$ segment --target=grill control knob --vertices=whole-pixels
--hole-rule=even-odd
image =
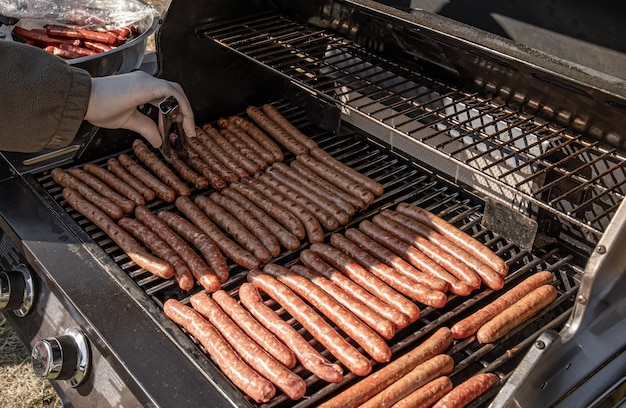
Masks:
[[[0,271],[0,310],[12,310],[17,316],[22,317],[26,315],[31,309],[33,305],[35,296],[35,286],[33,278],[28,268],[24,264],[19,264],[12,270],[6,270]]]
[[[68,329],[66,334],[41,340],[36,343],[32,349],[31,356],[34,373],[41,378],[51,380],[67,380],[73,388],[81,384],[87,374],[89,368],[90,352],[87,339],[83,333],[76,329]]]

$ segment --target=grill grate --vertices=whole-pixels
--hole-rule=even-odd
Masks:
[[[476,373],[484,371],[497,372],[504,380],[508,377],[523,355],[544,329],[560,330],[565,324],[570,313],[579,278],[570,255],[564,255],[559,248],[537,250],[532,254],[517,247],[481,226],[483,205],[462,191],[444,184],[418,168],[408,160],[376,144],[364,135],[344,125],[337,134],[322,130],[308,122],[303,112],[289,104],[281,102],[276,106],[287,118],[335,158],[382,183],[386,193],[377,199],[365,212],[357,213],[347,228],[355,225],[385,208],[394,206],[401,201],[418,205],[440,215],[490,247],[506,260],[510,269],[505,289],[520,281],[531,273],[541,270],[550,270],[555,274],[559,298],[538,316],[512,332],[496,344],[481,345],[471,339],[457,342],[448,352],[455,359],[455,370],[451,375],[454,382],[459,382]],[[175,298],[187,304],[190,296],[200,290],[199,286],[189,292],[180,291],[173,279],[166,281],[151,275],[135,265],[104,233],[75,211],[62,199],[60,187],[53,182],[47,174],[40,174],[37,179],[47,192],[77,223],[119,266],[122,273],[132,279],[161,309],[166,299]],[[470,297],[450,296],[447,306],[441,309],[425,308],[417,322],[398,332],[390,342],[394,357],[405,353],[441,326],[450,325],[491,301],[499,295],[490,290],[483,290]],[[307,398],[295,403],[280,393],[264,407],[314,407],[330,395],[359,378],[347,373],[343,382],[336,384],[325,383],[298,365],[294,371],[304,378],[309,392]],[[231,277],[222,287],[236,297],[238,288],[245,279],[245,270],[231,263]],[[269,299],[268,303],[329,359],[334,360],[298,323]],[[274,261],[289,266],[297,261],[297,253],[283,253]],[[492,399],[498,390],[497,386],[470,406],[482,406]],[[149,204],[152,210],[167,209],[177,212],[170,204],[156,201]],[[95,162],[105,167],[106,158]]]
[[[241,20],[223,22],[200,29],[204,36],[244,56],[267,66],[288,79],[351,112],[414,141],[445,160],[453,159],[465,171],[489,178],[499,188],[507,190],[520,207],[539,208],[555,214],[564,222],[579,230],[592,244],[600,237],[626,194],[626,155],[595,141],[586,140],[582,135],[536,117],[507,107],[491,99],[463,91],[422,74],[417,67],[409,67],[404,59],[400,65],[371,52],[346,38],[315,26],[299,24],[281,15],[265,14]]]

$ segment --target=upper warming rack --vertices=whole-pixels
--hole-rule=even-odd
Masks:
[[[343,118],[375,135],[395,149],[403,150],[434,168],[440,169],[456,181],[473,186],[477,190],[505,197],[507,202],[531,214],[541,211],[553,212],[565,226],[579,231],[593,243],[601,236],[626,194],[626,157],[622,152],[556,124],[508,107],[493,99],[459,89],[454,86],[425,75],[417,65],[382,57],[371,49],[381,50],[385,45],[368,42],[366,47],[328,30],[312,25],[297,23],[281,15],[265,14],[235,21],[224,21],[202,28],[201,35],[248,58],[261,63],[287,78],[291,82],[342,108]]]

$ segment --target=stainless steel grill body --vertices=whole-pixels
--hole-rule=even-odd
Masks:
[[[626,89],[624,81],[597,76],[592,72],[444,18],[419,11],[410,14],[369,1],[235,1],[223,2],[172,2],[157,33],[158,75],[181,83],[187,91],[199,124],[243,112],[248,105],[273,104],[295,125],[338,160],[384,184],[385,194],[351,220],[350,227],[399,202],[409,202],[433,211],[494,249],[510,265],[505,290],[531,273],[545,269],[553,271],[560,296],[546,310],[493,345],[482,345],[470,340],[456,342],[448,352],[455,358],[454,382],[459,382],[480,371],[498,372],[503,381],[471,406],[578,406],[594,404],[625,375],[621,352],[624,346],[623,302],[624,260],[619,250],[624,240],[626,178],[624,144]],[[93,162],[103,166],[110,154],[128,152],[132,135],[87,127],[74,150],[43,159],[5,153],[0,181],[1,192],[35,202],[42,226],[47,219],[55,233],[42,245],[32,245],[39,223],[28,223],[25,215],[6,202],[0,208],[4,236],[71,313],[71,321],[85,330],[122,381],[131,385],[129,398],[157,406],[200,406],[211,400],[215,406],[255,406],[224,378],[197,342],[164,317],[160,309],[169,297],[186,302],[192,293],[183,293],[172,280],[164,281],[137,267],[106,235],[66,204],[48,173],[49,168]],[[443,325],[450,325],[500,295],[484,289],[466,298],[452,296],[443,309],[424,308],[420,320],[398,333],[390,342],[395,357],[405,352]],[[327,384],[298,367],[308,386],[307,399],[293,402],[280,393],[267,407],[313,407],[357,379],[351,374],[340,384]],[[51,251],[84,259],[97,287],[108,289],[105,297],[94,287],[77,288],[78,266],[69,273]],[[247,272],[231,263],[231,276],[223,288],[235,295]],[[274,262],[289,266],[298,260],[298,251],[281,253]],[[115,294],[113,319],[102,316],[109,292]],[[120,327],[120,316],[132,316],[137,328]],[[75,405],[86,404],[80,391],[68,390]],[[173,205],[156,200],[149,208],[175,210]],[[140,353],[132,353],[128,342],[146,342]],[[39,334],[28,328],[24,337],[29,343]],[[28,321],[12,318],[17,326]]]

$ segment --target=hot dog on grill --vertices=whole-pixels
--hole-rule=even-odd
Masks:
[[[254,106],[249,106],[245,111],[252,120],[269,134],[280,144],[295,155],[297,155],[308,152],[308,148],[265,115],[261,110]]]
[[[420,315],[419,307],[358,264],[355,260],[341,251],[329,245],[321,243],[313,243],[309,249],[316,254],[339,270],[360,286],[377,297],[382,301],[397,309],[408,316],[410,322],[416,321]]]
[[[207,133],[207,131],[197,126],[196,129],[196,137],[215,157],[219,162],[240,178],[248,176],[248,171],[236,160],[225,151],[222,146],[215,142]]]
[[[142,194],[110,171],[97,165],[90,163],[88,163],[83,166],[84,170],[98,178],[121,195],[132,201],[137,205],[145,205],[145,200]]]
[[[77,167],[67,169],[67,172],[90,187],[101,195],[119,206],[123,210],[125,214],[130,214],[134,211],[135,203],[119,194],[98,178],[90,173]]]
[[[188,196],[179,196],[175,203],[178,210],[185,215],[188,220],[190,221],[213,240],[223,253],[239,265],[249,269],[259,267],[259,260],[253,254],[243,248],[223,234],[219,229],[193,201]]]
[[[433,408],[461,408],[466,406],[499,382],[499,378],[496,374],[490,373],[480,373],[473,376],[460,384],[456,386],[433,405]]]
[[[306,391],[306,384],[301,378],[275,359],[243,332],[239,327],[219,306],[216,302],[203,291],[190,297],[190,301],[194,309],[210,321],[222,336],[241,357],[247,363],[264,377],[269,380],[289,397],[294,400],[302,398]]]
[[[217,121],[219,127],[230,132],[234,135],[245,145],[261,158],[265,164],[264,167],[276,161],[276,157],[256,140],[249,135],[245,130],[235,123],[233,118],[228,119],[222,118]]]
[[[273,106],[269,104],[265,104],[262,106],[262,110],[265,114],[265,115],[296,140],[307,148],[310,149],[317,147],[317,143],[312,139],[304,134],[287,119]]]
[[[221,282],[217,276],[191,247],[174,231],[160,218],[145,206],[138,206],[135,210],[135,217],[154,232],[172,247],[177,254],[186,262],[197,281],[209,292],[213,292],[221,288]]]
[[[132,146],[133,150],[137,158],[155,174],[160,181],[175,191],[177,195],[190,195],[191,193],[189,188],[169,167],[150,150],[143,140],[139,139],[134,139]]]
[[[276,301],[340,361],[351,371],[355,374],[361,376],[367,375],[371,370],[371,362],[346,340],[312,308],[305,303],[302,299],[286,286],[271,276],[263,273],[259,270],[251,270],[248,274],[248,280],[261,290],[266,293]]]
[[[254,124],[239,116],[232,116],[228,119],[241,128],[251,137],[256,141],[266,150],[273,154],[274,161],[284,161],[284,155],[280,147],[264,133],[261,129],[257,128]]]
[[[542,271],[532,275],[482,308],[460,321],[454,324],[451,329],[453,334],[456,339],[461,339],[469,337],[476,333],[482,325],[511,305],[533,290],[542,285],[551,283],[553,279],[552,273],[548,271]]]
[[[265,327],[277,337],[293,351],[300,362],[305,368],[323,380],[330,382],[338,382],[342,380],[343,376],[343,369],[337,364],[333,364],[324,357],[310,344],[290,325],[283,320],[269,307],[264,302],[256,287],[250,283],[243,283],[239,289],[239,299],[246,309]]]
[[[227,129],[220,129],[219,131],[226,141],[227,141],[245,157],[253,162],[260,170],[266,168],[268,164],[262,157],[248,145],[243,142],[236,134],[231,131]]]
[[[451,390],[453,389],[453,384],[450,378],[446,376],[441,376],[413,392],[392,406],[394,408],[430,407],[443,396]]]
[[[208,180],[210,185],[216,190],[220,190],[224,188],[228,185],[227,181],[216,171],[207,163],[191,148],[190,148],[188,152],[187,162],[191,168],[199,173]]]
[[[370,308],[376,311],[394,323],[397,328],[403,328],[407,326],[409,322],[408,316],[373,295],[357,284],[342,273],[328,264],[320,257],[309,249],[306,249],[300,252],[300,259],[305,266],[317,273],[330,280],[343,290],[351,294]]]
[[[175,190],[165,184],[158,179],[136,162],[129,156],[123,153],[118,156],[119,163],[131,174],[147,187],[154,191],[157,196],[162,200],[168,202],[173,202],[176,198],[177,195]]]
[[[263,267],[263,271],[283,283],[314,307],[357,343],[375,360],[379,362],[387,362],[391,357],[391,350],[384,340],[380,336],[345,307],[323,290],[307,279],[286,268],[276,264],[269,263]]]
[[[166,210],[162,210],[156,215],[160,218],[173,230],[190,243],[200,252],[210,268],[217,275],[221,282],[227,281],[229,274],[228,266],[225,258],[215,243],[202,231],[186,219],[178,215]]]
[[[64,188],[62,194],[65,200],[76,210],[92,222],[108,235],[137,265],[158,276],[172,276],[174,272],[173,266],[169,263],[148,253],[132,236],[127,233],[120,227],[103,211],[85,199],[77,192],[70,188]]]
[[[555,300],[558,294],[556,288],[550,284],[545,284],[535,289],[513,304],[505,309],[482,326],[477,332],[476,337],[479,342],[484,344],[491,343],[495,341],[539,312]]]
[[[229,183],[239,180],[240,176],[234,172],[221,162],[207,146],[197,137],[188,139],[188,144],[190,148],[189,156],[190,160],[189,161],[190,165],[200,171],[204,170],[203,174],[212,181],[218,177]],[[205,167],[195,161],[197,157],[210,168],[211,172],[207,172]],[[197,132],[196,135],[202,130],[196,127]],[[214,171],[215,175],[212,174]]]
[[[146,202],[150,202],[156,198],[156,193],[151,189],[146,186],[138,179],[127,171],[117,158],[111,158],[107,160],[108,169],[116,176],[125,183],[135,190],[141,194]],[[143,205],[145,204],[140,204],[136,203],[139,205]]]
[[[366,402],[358,407],[361,408],[383,408],[392,406],[392,405],[428,383],[436,378],[450,374],[453,370],[454,366],[454,359],[446,354],[439,354],[418,365],[412,370]]]
[[[206,351],[211,356],[222,371],[236,386],[258,403],[267,402],[274,397],[276,391],[272,383],[264,378],[244,362],[212,325],[197,312],[191,308],[174,299],[168,299],[164,304],[164,314],[177,324],[181,326],[202,344]]]
[[[453,340],[450,330],[446,327],[442,327],[409,352],[397,358],[320,405],[319,408],[345,408],[357,406],[365,402],[401,378],[417,366],[427,360],[435,356],[440,354],[448,348]]]
[[[417,206],[406,203],[400,203],[397,207],[397,211],[412,217],[428,226],[432,228],[454,243],[481,260],[491,267],[502,276],[506,276],[508,272],[508,266],[504,260],[497,255],[489,248],[468,234],[439,217]]]
[[[254,318],[238,301],[223,290],[218,290],[212,294],[212,298],[220,307],[248,336],[277,360],[288,368],[293,368],[296,364],[296,358],[293,352],[273,334]]]
[[[221,161],[234,172],[242,177],[253,174],[261,169],[261,167],[243,155],[226,140],[219,131],[209,124],[205,124],[202,128],[203,132],[200,135],[201,140],[216,156]],[[243,172],[239,170],[243,168]]]

